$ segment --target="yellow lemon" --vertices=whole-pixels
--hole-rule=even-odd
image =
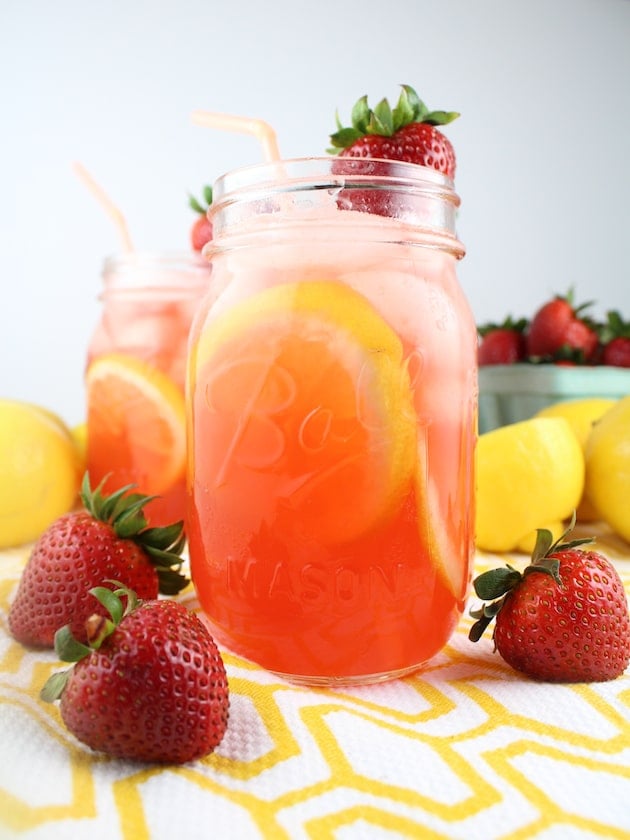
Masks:
[[[561,520],[571,515],[582,495],[584,484],[584,459],[582,449],[567,420],[560,417],[537,417],[502,427],[481,435],[478,441],[476,456],[477,477],[476,510],[476,540],[478,549],[501,552],[515,550],[521,541],[545,523]]]
[[[616,404],[617,400],[604,398],[587,398],[562,401],[555,403],[540,410],[536,416],[551,417],[563,417],[568,421],[577,437],[584,452],[586,447],[586,443],[594,424],[611,408]],[[601,517],[584,493],[577,510],[577,521],[593,521]]]
[[[0,403],[0,548],[18,545],[34,540],[58,517],[72,509],[76,503],[81,471],[80,459],[71,433],[60,418],[46,409],[22,402],[2,399]]]
[[[630,542],[630,395],[618,401],[593,427],[587,442],[585,455],[586,467],[586,497],[600,513],[602,517],[621,537]]]

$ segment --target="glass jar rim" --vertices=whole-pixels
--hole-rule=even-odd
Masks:
[[[368,183],[382,182],[391,185],[411,187],[438,194],[458,207],[461,200],[455,191],[453,180],[437,169],[408,162],[378,158],[358,157],[341,157],[337,155],[327,155],[284,159],[245,166],[233,169],[218,177],[213,186],[213,201],[209,211],[211,215],[219,210],[221,203],[229,197],[238,197],[239,192],[254,188],[261,190],[272,188],[293,191],[308,187],[315,188],[339,186],[348,187],[359,187]]]
[[[456,235],[456,217],[460,202],[452,179],[438,170],[403,161],[374,158],[355,158],[329,155],[278,160],[234,169],[218,177],[213,187],[213,201],[207,213],[213,227],[213,237],[201,253],[210,260],[225,248],[268,243],[270,230],[289,232],[292,226],[298,230],[306,222],[312,235],[315,227],[326,236],[325,229],[346,238],[357,238],[371,226],[374,241],[403,241],[449,251],[460,260],[466,251]],[[359,210],[339,228],[336,218],[327,209],[334,206],[338,210]],[[383,224],[386,217],[395,224]]]
[[[202,255],[194,251],[176,251],[135,251],[115,253],[106,257],[103,263],[102,272],[104,294],[111,292],[130,292],[158,290],[162,292],[171,292],[185,295],[207,286],[211,270],[209,263]]]

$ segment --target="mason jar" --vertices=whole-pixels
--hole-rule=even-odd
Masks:
[[[93,488],[106,477],[104,489],[107,493],[131,483],[137,492],[158,497],[144,508],[151,525],[166,525],[183,519],[185,514],[185,464],[186,458],[184,390],[188,335],[195,310],[210,285],[211,266],[198,255],[185,253],[146,253],[132,252],[109,257],[103,267],[100,317],[89,344],[86,372],[87,446],[87,467]]]
[[[369,159],[311,158],[276,162],[230,172],[216,182],[210,216],[215,236],[204,251],[222,293],[208,296],[195,315],[191,335],[187,385],[188,475],[188,531],[191,571],[198,598],[215,637],[234,652],[293,682],[309,685],[361,684],[400,677],[421,667],[442,648],[454,630],[464,606],[473,555],[474,507],[473,461],[476,433],[476,327],[455,272],[464,250],[454,231],[458,199],[451,181],[434,170],[412,164]]]

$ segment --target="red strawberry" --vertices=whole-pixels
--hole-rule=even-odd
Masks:
[[[415,90],[408,85],[403,85],[397,106],[393,110],[385,98],[373,110],[369,108],[367,96],[363,96],[354,106],[352,112],[352,126],[344,128],[337,118],[337,131],[329,137],[333,146],[332,152],[344,157],[375,158],[404,161],[433,168],[454,179],[456,165],[456,157],[451,143],[435,126],[445,125],[459,116],[457,112],[430,111],[419,98]]]
[[[601,364],[619,367],[630,367],[630,322],[625,322],[618,311],[608,311],[607,316],[607,323],[604,327],[602,333],[603,346]]]
[[[189,195],[189,206],[198,214],[199,214],[191,229],[191,243],[194,250],[200,253],[204,246],[212,239],[213,231],[212,225],[207,216],[207,210],[212,203],[213,193],[211,186],[205,186],[203,192],[204,200],[205,204],[200,203],[194,196]]]
[[[473,582],[478,597],[493,602],[470,612],[476,621],[469,634],[471,641],[477,641],[495,616],[494,640],[496,648],[509,665],[533,678],[553,682],[586,682],[610,680],[622,675],[630,660],[630,622],[627,599],[622,582],[613,565],[602,554],[578,548],[591,540],[563,541],[574,523],[554,544],[551,532],[540,528],[531,563],[522,573],[509,566],[483,573]]]
[[[112,618],[104,618],[100,611],[87,620],[87,646],[77,641],[66,625],[55,636],[55,648],[60,659],[76,663],[71,669],[52,675],[42,690],[42,699],[52,701],[61,698],[60,711],[65,725],[81,741],[93,749],[126,759],[149,762],[180,763],[194,760],[211,752],[222,740],[228,721],[229,692],[223,661],[211,636],[199,618],[180,603],[170,600],[137,601],[135,593],[124,587],[113,590],[96,586],[91,593]],[[121,596],[127,601],[124,611]]]
[[[532,318],[526,337],[527,355],[541,361],[571,361],[581,363],[593,361],[598,350],[599,338],[594,324],[582,314],[590,305],[590,302],[575,308],[573,302],[573,294],[571,290],[566,296],[557,296],[543,305]]]
[[[515,322],[509,317],[501,324],[488,324],[477,329],[481,338],[478,349],[478,362],[479,366],[502,364],[511,364],[523,361],[526,356],[526,351],[524,333],[527,323],[526,319],[521,319]]]
[[[156,598],[158,590],[171,595],[179,591],[189,582],[180,571],[185,540],[182,522],[163,528],[148,528],[143,513],[143,505],[152,498],[129,492],[130,486],[124,487],[109,496],[101,495],[102,484],[92,492],[87,474],[84,478],[81,495],[85,509],[71,512],[56,520],[38,540],[24,569],[8,618],[10,631],[19,642],[31,646],[52,647],[55,631],[69,622],[74,634],[85,641],[84,623],[95,607],[87,589],[113,578],[134,589],[142,598]]]

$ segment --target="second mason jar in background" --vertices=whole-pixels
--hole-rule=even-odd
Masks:
[[[476,430],[476,328],[455,274],[464,251],[453,230],[458,199],[449,180],[433,170],[398,162],[329,158],[279,162],[229,173],[215,184],[212,218],[215,239],[205,250],[222,293],[202,306],[192,328],[188,386],[189,492],[188,528],[192,578],[215,637],[234,651],[291,680],[312,685],[356,684],[398,677],[425,664],[447,642],[463,610],[473,553],[474,505],[473,455]]]
[[[188,335],[194,312],[202,296],[208,291],[211,268],[195,254],[131,253],[108,258],[104,264],[101,317],[90,341],[86,373],[87,415],[87,467],[93,487],[107,475],[106,491],[111,491],[127,484],[135,484],[138,492],[160,496],[144,509],[152,525],[164,525],[183,519],[185,508],[185,430],[184,385]]]

